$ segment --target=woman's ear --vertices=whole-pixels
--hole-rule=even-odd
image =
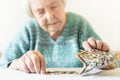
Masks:
[[[120,50],[118,51],[116,51],[118,59],[119,61],[120,59]]]

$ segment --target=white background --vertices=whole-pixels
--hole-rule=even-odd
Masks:
[[[66,0],[66,10],[69,11],[77,13],[85,17],[90,23],[93,27],[94,29],[101,38],[110,45],[111,50],[120,50],[120,0]],[[20,3],[20,0],[1,0],[0,5],[0,50],[3,50],[15,34],[18,29],[28,18],[25,13]]]

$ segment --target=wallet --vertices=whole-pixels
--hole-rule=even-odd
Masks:
[[[84,50],[80,50],[80,51],[77,55],[77,56],[83,64],[83,67],[81,71],[80,70],[80,75],[87,75],[96,74],[104,70],[101,69],[108,65],[112,64],[116,59],[116,53],[114,52],[104,52],[96,50],[94,50],[90,52]]]

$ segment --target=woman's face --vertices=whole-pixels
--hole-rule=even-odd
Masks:
[[[65,25],[66,19],[64,10],[64,6],[65,6],[62,0],[31,0],[30,2],[30,6],[34,16],[38,21],[41,27],[51,35],[51,36],[57,33],[61,32]]]

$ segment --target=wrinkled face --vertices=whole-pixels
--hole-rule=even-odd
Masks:
[[[59,32],[61,32],[65,24],[66,19],[64,9],[64,4],[62,0],[31,0],[30,2],[30,6],[34,16],[38,21],[41,27],[51,35],[51,36]]]

